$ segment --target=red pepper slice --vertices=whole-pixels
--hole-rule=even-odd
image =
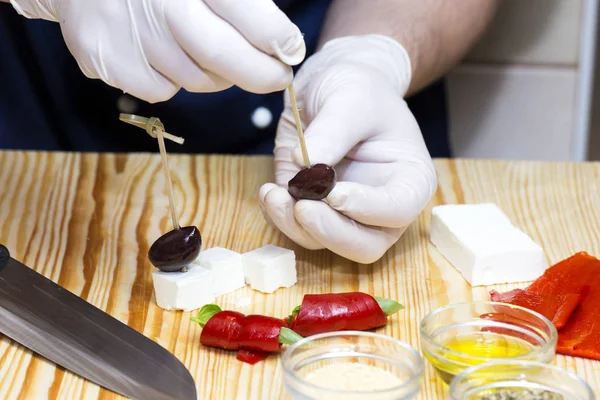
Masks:
[[[238,351],[237,360],[253,365],[257,363],[266,359],[269,355],[269,353],[243,349]]]
[[[247,315],[242,321],[242,328],[239,333],[238,339],[240,349],[268,352],[276,352],[280,350],[281,346],[279,342],[279,336],[281,331],[281,327],[286,323],[281,319],[260,315]]]
[[[561,303],[557,309],[552,320],[553,323],[558,330],[562,329],[567,323],[569,319],[581,301],[581,294],[570,293],[559,297]]]
[[[500,293],[494,290],[490,291],[491,301],[513,304],[538,312],[550,320],[555,325],[556,329],[561,329],[565,325],[577,306],[580,300],[580,295],[576,293],[570,293],[562,295],[544,296],[534,291],[517,289],[508,292]],[[519,310],[512,310],[516,314]]]
[[[579,252],[566,259],[559,262],[546,270],[544,274],[523,291],[519,292],[514,291],[501,294],[491,292],[492,300],[522,305],[540,312],[551,319],[557,327],[559,336],[557,346],[557,353],[567,355],[600,360],[600,324],[597,319],[600,312],[600,260],[584,252]],[[527,299],[541,299],[541,303],[534,301],[527,303]]]
[[[595,279],[587,282],[592,283],[583,287],[581,293],[581,300],[579,305],[564,328],[559,331],[559,337],[557,345],[557,352],[562,354],[600,360],[600,327],[598,314],[600,313],[600,260],[597,267],[597,275]]]
[[[281,347],[280,340],[288,344],[302,338],[291,331],[282,332],[282,327],[287,328],[287,320],[260,315],[245,315],[235,311],[220,311],[219,306],[209,305],[207,310],[201,310],[198,316],[191,319],[204,326],[199,340],[202,345],[230,350],[238,350],[237,359],[251,364],[256,363],[264,359],[271,353],[279,351]],[[285,333],[283,338],[279,337]]]
[[[206,346],[214,347],[231,350],[235,350],[239,348],[239,335],[242,328],[242,322],[245,317],[244,314],[234,311],[220,311],[210,318],[202,330],[200,338],[200,343]]]
[[[320,333],[345,330],[368,330],[387,325],[387,317],[375,299],[371,295],[360,292],[349,292],[347,293],[309,294],[304,296],[299,313],[292,318],[290,328],[301,336],[308,336]]]

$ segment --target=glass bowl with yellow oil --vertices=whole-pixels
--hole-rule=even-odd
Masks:
[[[452,400],[487,400],[510,399],[537,400],[594,400],[595,396],[590,386],[574,373],[550,364],[524,360],[514,360],[510,361],[493,361],[471,367],[460,373],[451,383],[448,396]]]
[[[292,400],[405,400],[414,399],[421,389],[424,364],[419,352],[406,343],[386,335],[361,331],[344,331],[323,333],[303,338],[286,349],[281,358],[284,389]]]
[[[545,363],[550,363],[554,359],[558,333],[552,322],[537,312],[521,307],[504,303],[483,301],[475,302],[454,303],[434,310],[423,319],[420,325],[420,340],[422,353],[432,366],[439,378],[448,385],[456,375],[469,367],[496,360],[530,360]]]

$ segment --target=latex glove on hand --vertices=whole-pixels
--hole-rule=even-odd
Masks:
[[[100,79],[112,86],[152,103],[169,99],[183,87],[190,92],[212,92],[224,90],[234,85],[253,93],[266,93],[282,90],[292,82],[292,65],[299,64],[305,57],[305,43],[300,31],[271,0],[240,1],[230,0],[137,0],[133,1],[117,0],[10,0],[13,7],[26,18],[38,18],[58,22],[67,45],[84,74],[90,78]]]
[[[410,223],[415,220],[436,191],[437,179],[434,166],[425,144],[419,127],[403,97],[410,83],[411,73],[410,59],[402,46],[390,38],[377,35],[335,39],[325,44],[323,48],[307,60],[296,76],[294,85],[305,131],[305,139],[311,164],[323,163],[335,167],[338,183],[324,201],[304,200],[296,201],[287,191],[287,183],[304,165],[287,92],[285,108],[278,126],[275,148],[275,182],[262,185],[259,195],[261,207],[267,219],[298,244],[309,249],[328,249],[348,259],[361,263],[371,263],[380,259],[389,248],[396,243]]]

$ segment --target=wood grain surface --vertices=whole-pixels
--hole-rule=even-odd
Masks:
[[[169,156],[181,225],[196,224],[203,234],[204,248],[223,246],[243,253],[268,243],[295,249],[298,261],[298,285],[266,295],[245,288],[216,299],[224,307],[284,317],[300,302],[304,293],[358,290],[398,300],[406,306],[380,332],[400,339],[419,349],[418,323],[430,311],[451,302],[486,298],[490,287],[471,288],[428,242],[427,233],[431,207],[438,204],[496,202],[518,226],[544,247],[549,262],[554,263],[581,249],[600,257],[600,191],[598,187],[600,164],[436,160],[440,182],[439,190],[421,216],[387,254],[374,265],[358,265],[325,251],[307,251],[297,246],[265,222],[256,197],[260,185],[273,179],[272,160],[268,157],[192,156]],[[14,257],[136,329],[174,353],[193,372],[200,399],[285,399],[278,356],[251,367],[236,360],[234,354],[199,346],[200,327],[189,321],[190,313],[164,311],[155,306],[151,276],[153,269],[146,256],[149,246],[161,234],[172,228],[159,157],[155,154],[117,155],[17,152],[0,152],[0,242],[8,247]],[[69,399],[113,399],[120,398],[42,359],[0,335],[0,400]],[[600,362],[557,356],[555,364],[576,372],[600,395]],[[446,398],[445,390],[428,365],[419,399],[437,400]],[[500,290],[526,285],[497,285]]]

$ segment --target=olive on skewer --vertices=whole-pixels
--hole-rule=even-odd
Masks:
[[[183,139],[165,132],[164,126],[158,118],[147,118],[126,114],[120,114],[120,120],[145,129],[150,136],[158,139],[159,146],[163,168],[166,180],[173,227],[173,229],[159,237],[151,246],[148,252],[149,261],[157,268],[164,272],[176,272],[181,271],[188,265],[197,258],[201,250],[202,240],[199,228],[192,226],[180,227],[177,216],[172,186],[164,141],[164,137],[183,145]]]
[[[188,226],[173,230],[163,235],[156,240],[149,249],[148,256],[152,264],[157,268],[165,272],[176,272],[188,265],[197,258],[200,252],[202,241],[200,231],[194,226]]]
[[[311,167],[303,169],[288,182],[288,193],[297,200],[305,199],[310,200],[320,200],[326,197],[333,189],[336,183],[337,179],[335,170],[331,167],[325,164],[316,164]]]
[[[311,166],[306,146],[298,108],[295,96],[293,85],[291,83],[288,88],[291,105],[295,120],[299,141],[303,156],[305,167],[294,176],[288,183],[288,193],[297,200],[321,200],[326,197],[333,189],[337,182],[337,176],[333,167],[320,163]]]

